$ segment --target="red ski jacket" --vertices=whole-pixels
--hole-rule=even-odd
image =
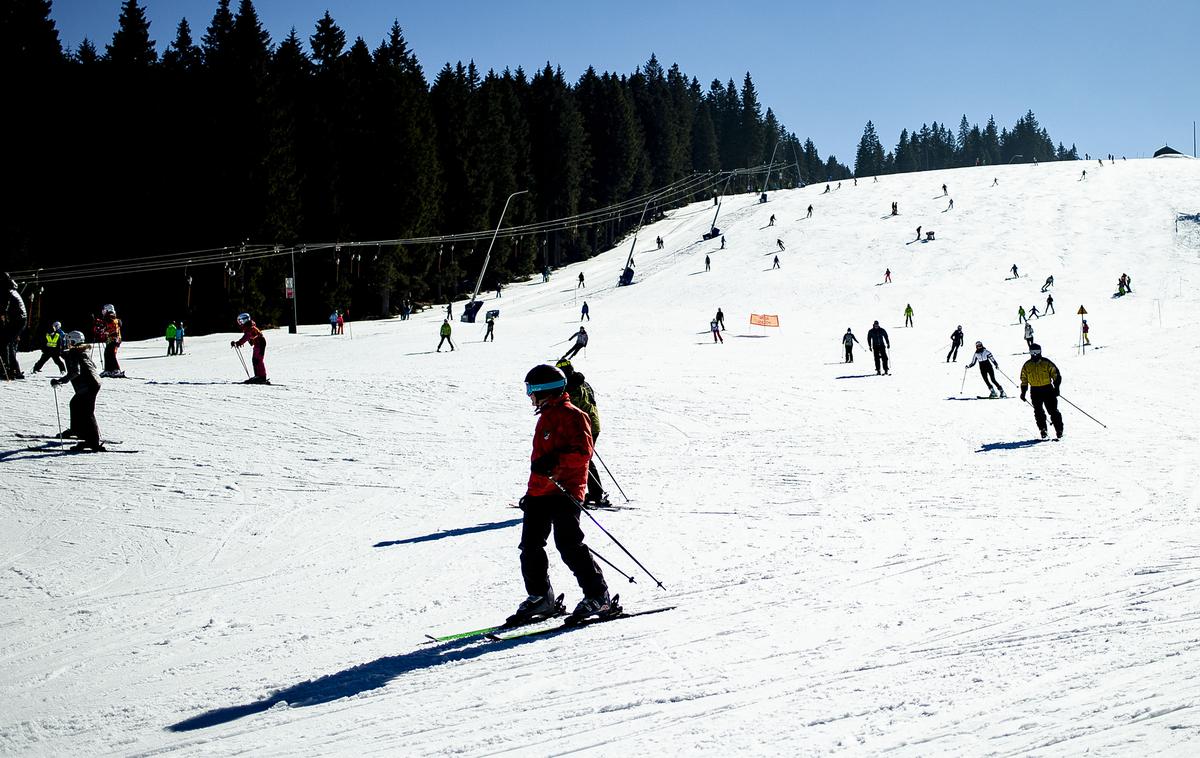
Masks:
[[[241,345],[248,342],[255,348],[260,348],[265,347],[266,343],[265,337],[253,321],[252,321],[242,327],[243,331],[243,336],[237,341],[237,345]]]
[[[587,414],[570,403],[568,396],[565,392],[559,397],[551,400],[542,406],[534,434],[531,464],[546,459],[551,470],[551,475],[573,497],[582,502],[586,492],[588,467],[593,450],[593,444],[590,421]],[[558,488],[543,474],[531,472],[526,493],[533,496],[559,494]]]

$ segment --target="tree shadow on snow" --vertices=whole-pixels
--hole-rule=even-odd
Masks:
[[[1016,449],[1034,446],[1044,441],[1041,439],[1029,439],[1027,440],[989,443],[983,443],[977,452],[988,452],[998,450]]]
[[[504,641],[491,641],[481,642],[479,638],[457,640],[399,655],[387,656],[322,677],[305,681],[277,691],[258,701],[239,705],[213,709],[166,727],[170,732],[187,732],[228,723],[244,717],[269,710],[282,703],[291,708],[319,705],[384,687],[392,680],[405,674],[449,663],[474,659],[490,652],[501,652],[542,638],[536,636]]]
[[[378,548],[399,545],[419,543],[476,533],[506,528],[519,525],[524,521],[519,518],[500,522],[493,522],[467,527],[442,531],[422,536],[399,540],[383,541],[375,544],[374,547]]]

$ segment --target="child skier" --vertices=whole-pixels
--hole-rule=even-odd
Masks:
[[[61,341],[64,336],[60,322],[56,321],[51,324],[44,337],[44,343],[41,356],[32,369],[32,373],[38,373],[48,360],[52,360],[61,372],[67,371],[60,356],[62,345]]]
[[[122,341],[121,331],[122,323],[118,317],[112,304],[107,304],[102,307],[101,314],[101,326],[104,344],[104,370],[99,373],[101,377],[123,378],[124,374],[119,365],[117,358],[117,353]]]
[[[723,337],[720,332],[718,321],[714,318],[710,323],[710,331],[713,337],[714,343],[721,342],[723,345]]]
[[[270,384],[266,373],[264,360],[266,345],[265,336],[252,319],[250,314],[243,312],[237,316],[237,322],[243,331],[243,335],[239,340],[231,341],[231,347],[238,348],[243,344],[249,342],[253,348],[252,357],[254,376],[242,382],[248,384]]]
[[[64,376],[50,380],[51,385],[56,387],[69,381],[76,392],[70,401],[70,424],[68,429],[61,432],[61,438],[76,437],[81,441],[71,449],[76,452],[105,450],[100,441],[100,434],[95,416],[95,405],[100,386],[96,368],[90,356],[82,333],[75,330],[62,338],[65,348],[66,372]]]
[[[617,615],[623,610],[610,600],[607,584],[586,543],[580,525],[580,501],[585,497],[588,463],[593,453],[593,440],[588,415],[572,405],[566,392],[567,380],[559,370],[549,365],[539,365],[530,370],[525,377],[525,390],[539,417],[535,428],[527,492],[519,501],[524,514],[520,547],[522,575],[528,597],[505,623],[513,625],[557,615],[564,610],[550,583],[545,545],[552,531],[560,555],[577,579],[584,596],[571,615],[570,620]]]
[[[852,330],[848,327],[845,335],[843,335],[842,340],[845,351],[845,356],[844,363],[848,363],[853,362],[853,345],[858,342],[857,338],[852,334]]]
[[[439,328],[440,339],[436,352],[440,352],[444,343],[449,343],[451,352],[455,350],[455,347],[451,339],[452,328],[448,318],[443,320],[443,324]]]
[[[992,353],[986,349],[981,341],[976,341],[975,346],[975,352],[971,361],[965,368],[965,371],[979,363],[981,375],[990,391],[990,397],[996,398],[998,390],[1000,399],[1006,397],[1004,390],[995,377],[993,367],[998,367],[998,363]]]

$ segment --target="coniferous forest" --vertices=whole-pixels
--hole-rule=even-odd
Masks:
[[[150,19],[137,0],[123,0],[113,39],[63,50],[47,0],[7,0],[0,11],[0,53],[9,106],[2,126],[8,174],[2,201],[3,265],[21,281],[35,331],[54,318],[81,329],[104,302],[116,304],[130,338],[158,335],[169,320],[184,319],[191,334],[231,329],[234,314],[249,309],[261,324],[287,324],[292,310],[283,286],[295,267],[300,322],[321,322],[335,306],[359,318],[395,313],[401,301],[441,302],[470,293],[501,212],[511,193],[504,229],[492,252],[485,287],[606,250],[634,230],[645,207],[651,218],[679,205],[723,193],[748,192],[849,178],[855,173],[788,129],[760,102],[750,74],[706,85],[653,57],[628,75],[588,70],[573,83],[549,62],[539,70],[480,71],[471,63],[447,64],[429,76],[409,47],[398,21],[374,43],[348,38],[330,13],[276,41],[264,30],[252,0],[216,0],[213,16],[201,22]],[[957,136],[938,124],[903,134],[886,155],[870,122],[861,139],[854,167],[859,176],[991,163],[1073,158],[1027,113],[1011,131],[960,124]],[[175,24],[161,56],[156,50],[164,22]]]

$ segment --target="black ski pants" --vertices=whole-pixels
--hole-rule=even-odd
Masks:
[[[889,371],[888,364],[888,358],[886,349],[880,348],[873,349],[875,369],[879,374],[882,365],[882,371],[886,373]]]
[[[845,358],[844,362],[848,363],[853,361],[853,348],[851,344],[844,345],[845,351]]]
[[[4,365],[6,373],[10,376],[15,376],[21,373],[17,357],[19,340],[24,328],[24,323],[8,324],[0,334],[0,346],[3,350],[3,354],[0,358]]]
[[[114,341],[106,342],[104,353],[104,371],[120,371],[120,366],[117,357],[118,344]]]
[[[576,342],[564,355],[561,360],[568,360],[575,356],[578,352],[582,350],[587,345]]]
[[[489,324],[486,331],[483,341],[489,341],[489,339],[494,342],[494,329],[493,325]]]
[[[1063,434],[1063,421],[1057,406],[1058,392],[1052,385],[1030,387],[1031,403],[1034,407],[1035,421],[1041,432],[1047,432],[1047,413],[1058,437]]]
[[[989,389],[999,390],[1001,386],[995,376],[992,364],[988,361],[982,361],[979,365],[981,375],[986,384]]]
[[[956,342],[952,342],[952,346],[950,351],[948,352],[946,360],[948,362],[952,360],[957,361],[957,354],[961,343]]]
[[[35,372],[40,371],[47,361],[52,360],[61,371],[65,372],[66,368],[63,362],[59,356],[59,352],[57,348],[43,348],[41,356],[34,366],[33,371]]]
[[[69,402],[70,430],[81,441],[97,445],[100,441],[100,434],[95,415],[95,407],[99,386],[94,389],[76,389],[75,393]]]
[[[452,352],[455,348],[449,336],[442,336],[437,347],[437,351],[441,350],[443,344],[449,343]]]
[[[608,591],[603,575],[584,541],[584,535],[579,525],[580,509],[563,494],[542,496],[527,495],[524,499],[524,516],[521,541],[521,567],[527,595],[542,596],[550,591],[547,556],[545,546],[552,530],[556,547],[564,562],[573,572],[585,597],[603,597]]]

